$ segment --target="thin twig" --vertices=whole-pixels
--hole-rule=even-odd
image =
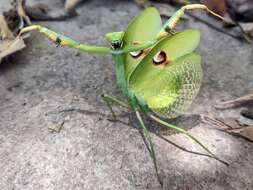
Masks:
[[[239,98],[237,98],[233,100],[221,102],[216,105],[215,106],[216,109],[226,109],[238,107],[249,104],[252,104],[253,102],[253,94],[248,94],[250,95],[246,95]]]
[[[243,37],[229,33],[230,32],[227,32],[224,30],[210,23],[203,19],[198,17],[191,13],[187,12],[186,14],[187,14],[193,18],[207,25],[208,27],[212,28],[217,31],[221,33],[229,36],[235,39],[239,40],[243,40]]]
[[[236,27],[237,25],[242,33],[243,37],[247,43],[252,44],[253,42],[248,35],[244,30],[242,26],[241,26],[239,22],[235,21],[234,22],[236,25]]]

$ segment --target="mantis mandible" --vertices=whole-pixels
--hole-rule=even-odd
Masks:
[[[148,143],[148,149],[149,149],[157,172],[155,153],[150,134],[144,123],[141,113],[149,117],[156,122],[164,126],[175,130],[186,135],[198,144],[211,155],[215,156],[209,149],[187,131],[181,128],[164,121],[159,116],[166,118],[175,118],[188,108],[198,92],[200,87],[202,78],[201,57],[194,51],[198,45],[200,38],[199,30],[189,29],[173,34],[171,32],[176,26],[180,19],[184,14],[186,10],[202,9],[223,20],[223,18],[207,8],[204,4],[189,4],[176,11],[168,21],[163,25],[158,11],[154,8],[148,8],[132,20],[125,31],[108,33],[105,36],[106,40],[110,43],[111,47],[94,46],[82,44],[70,38],[39,25],[32,25],[22,29],[20,35],[24,33],[36,30],[43,34],[56,43],[61,46],[67,46],[85,52],[103,54],[111,54],[115,64],[117,83],[120,88],[127,99],[125,102],[111,96],[104,94],[102,98],[106,104],[115,120],[116,116],[112,107],[112,103],[115,103],[134,111],[141,127],[143,130],[145,139]]]

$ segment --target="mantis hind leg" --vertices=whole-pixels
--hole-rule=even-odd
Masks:
[[[168,123],[155,116],[151,114],[149,114],[149,116],[151,119],[168,128],[176,130],[176,131],[184,134],[194,141],[196,143],[199,145],[212,156],[212,157],[217,158],[214,153],[213,153],[203,144],[196,138],[193,136],[187,131],[181,128],[174,125]]]
[[[126,103],[112,96],[106,95],[107,94],[102,94],[101,97],[106,104],[110,111],[113,117],[113,120],[116,120],[116,115],[112,108],[112,103],[116,103],[121,106],[129,109],[131,108],[130,105],[129,105]]]

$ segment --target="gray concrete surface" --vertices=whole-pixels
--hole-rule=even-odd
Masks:
[[[117,96],[122,97],[115,83],[114,67],[110,56],[101,56],[93,54],[79,53],[74,50],[66,48],[59,48],[35,32],[29,40],[27,49],[17,54],[11,61],[0,66],[0,190],[77,190],[109,189],[140,190],[147,189],[158,190],[163,189],[198,190],[253,190],[253,145],[245,140],[228,135],[203,124],[194,125],[189,131],[199,139],[221,158],[230,163],[229,168],[213,159],[185,152],[166,142],[152,134],[155,146],[160,174],[164,183],[164,187],[160,186],[155,175],[151,158],[137,129],[137,123],[133,114],[129,114],[120,108],[116,108],[121,120],[128,124],[120,122],[111,122],[106,119],[111,115],[98,96],[105,92]],[[203,56],[204,79],[202,88],[189,113],[211,114],[222,117],[230,116],[239,117],[239,110],[221,112],[214,109],[212,104],[223,99],[228,99],[249,93],[253,86],[253,48],[218,32],[197,21],[182,22],[181,27],[191,27],[200,29],[202,33],[202,40],[198,50]],[[108,32],[122,30],[134,15],[138,14],[140,9],[130,1],[96,0],[88,1],[78,9],[80,16],[74,19],[62,22],[43,22],[42,24],[85,43],[106,45],[103,35]],[[169,132],[149,122],[152,130],[164,135],[170,140],[191,150],[202,152],[201,148],[183,135]],[[60,133],[51,133],[48,129],[49,123],[65,121],[63,128]],[[61,9],[62,5],[60,0],[54,1],[46,0],[52,9]],[[58,113],[59,111],[73,108],[87,111]],[[180,121],[176,123],[187,128],[192,122],[192,120],[181,123]],[[41,1],[26,1],[31,4]],[[201,14],[205,18],[213,22],[205,15]],[[10,1],[0,0],[6,3]]]

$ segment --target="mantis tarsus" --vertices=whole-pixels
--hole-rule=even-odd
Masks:
[[[198,54],[194,53],[195,48],[198,46],[200,35],[198,31],[193,29],[188,29],[172,35],[170,31],[174,29],[186,10],[202,9],[223,20],[223,18],[210,10],[205,5],[199,4],[192,4],[181,7],[163,26],[158,11],[154,8],[148,8],[132,20],[125,31],[109,33],[104,36],[112,47],[107,47],[93,46],[82,44],[68,37],[64,36],[44,27],[37,25],[29,26],[21,30],[20,35],[33,30],[37,30],[59,45],[66,46],[85,52],[103,54],[111,54],[115,63],[117,83],[123,93],[128,98],[126,103],[112,96],[104,95],[102,97],[115,119],[116,117],[111,104],[115,103],[134,111],[142,129],[143,129],[145,139],[149,142],[149,148],[157,173],[157,168],[155,158],[155,154],[151,138],[142,118],[141,112],[156,122],[168,128],[171,128],[186,135],[199,145],[211,155],[216,157],[210,150],[188,132],[183,129],[168,123],[159,118],[157,115],[168,118],[175,118],[188,107],[198,92],[201,82],[202,77],[201,58]]]

